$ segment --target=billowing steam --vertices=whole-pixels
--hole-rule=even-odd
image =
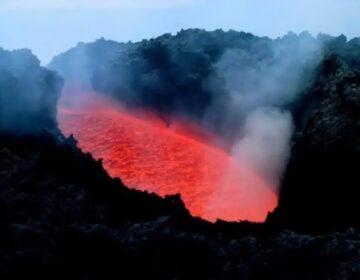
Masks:
[[[244,136],[234,144],[231,153],[235,158],[239,159],[243,162],[246,162],[249,167],[256,171],[268,182],[270,186],[278,187],[280,177],[283,173],[290,153],[290,143],[293,130],[292,117],[289,112],[282,112],[273,108],[260,108],[248,114],[243,131]]]
[[[260,54],[251,56],[242,50],[232,49],[225,52],[217,65],[217,75],[224,79],[229,93],[225,113],[230,118],[242,119],[242,123],[239,127],[231,148],[231,154],[236,158],[246,163],[266,180],[269,185],[273,186],[275,193],[289,158],[291,141],[294,129],[292,115],[289,108],[300,96],[313,77],[315,70],[322,58],[322,48],[320,42],[305,32],[298,37],[294,34],[289,34],[282,39],[275,40],[271,50],[271,60],[263,60]],[[212,115],[212,107],[207,114]],[[294,35],[297,40],[292,40]]]

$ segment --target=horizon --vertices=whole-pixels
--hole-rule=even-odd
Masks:
[[[0,5],[0,47],[11,50],[27,48],[31,50],[39,59],[43,65],[49,63],[53,57],[75,46],[80,42],[88,43],[100,38],[121,42],[135,42],[160,36],[166,33],[175,34],[182,29],[196,28],[211,31],[216,29],[241,31],[251,33],[257,36],[273,38],[284,36],[290,31],[298,34],[303,31],[307,31],[314,36],[321,33],[337,36],[344,34],[349,39],[360,36],[357,11],[360,11],[360,2],[355,0],[345,0],[340,3],[335,0],[295,0],[290,3],[284,0],[271,0],[264,3],[259,0],[251,1],[246,0],[240,1],[226,0],[221,3],[210,0],[180,0],[174,1],[154,0],[150,1],[140,0],[110,0],[102,1],[92,0],[82,1],[58,0],[54,1],[36,0],[1,0]]]
[[[7,49],[0,45],[0,49],[12,51],[23,50],[28,50],[35,56],[39,59],[41,65],[46,66],[51,63],[53,59],[62,54],[76,47],[80,44],[92,44],[99,40],[112,41],[120,44],[123,43],[131,43],[135,44],[140,42],[143,40],[148,40],[155,39],[162,36],[166,34],[170,34],[175,37],[180,31],[194,30],[198,29],[207,32],[213,32],[217,30],[221,30],[224,32],[229,32],[231,31],[249,33],[258,37],[265,37],[273,40],[279,38],[283,37],[290,33],[294,33],[298,36],[304,32],[308,32],[312,37],[317,38],[320,34],[327,35],[331,36],[335,38],[341,36],[346,36],[348,42],[353,39],[360,37],[348,37],[343,33],[335,35],[321,32],[314,34],[308,31],[309,30],[304,30],[299,32],[289,31],[281,35],[274,37],[264,35],[264,36],[256,34],[242,30],[233,30],[235,29],[224,30],[220,28],[211,30],[200,28],[187,28],[185,29],[181,29],[177,31],[164,33],[154,36],[148,38],[144,38],[137,40],[130,40],[126,41],[124,40],[120,41],[110,38],[106,38],[102,36],[90,41],[79,41],[70,47],[60,51],[53,56],[49,60],[45,62],[35,53],[33,49],[24,47],[22,48]]]

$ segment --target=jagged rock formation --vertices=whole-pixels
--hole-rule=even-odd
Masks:
[[[329,59],[323,63],[320,76],[309,94],[310,98],[304,106],[313,106],[309,113],[300,115],[304,117],[302,126],[295,137],[295,144],[290,162],[285,175],[279,205],[274,216],[286,225],[299,230],[305,230],[309,229],[317,231],[330,230],[351,225],[360,225],[357,187],[359,182],[360,148],[360,73],[350,71],[335,59]]]
[[[20,50],[11,52],[0,49],[0,130],[7,130],[13,133],[32,133],[46,129],[52,129],[56,127],[56,107],[60,92],[63,85],[63,80],[53,72],[41,67],[38,59],[27,50]]]

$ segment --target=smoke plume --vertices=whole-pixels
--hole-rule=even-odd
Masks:
[[[290,113],[286,111],[282,112],[273,108],[260,108],[248,114],[243,130],[244,136],[238,141],[234,145],[231,152],[234,157],[244,162],[251,168],[255,170],[272,186],[278,186],[280,177],[283,173],[290,153],[290,143],[293,130],[292,117]]]
[[[230,150],[234,157],[247,163],[250,167],[264,178],[269,185],[273,186],[276,193],[290,154],[290,149],[294,126],[290,106],[300,98],[306,86],[310,83],[316,68],[322,59],[322,48],[320,42],[307,33],[303,33],[299,36],[289,33],[285,37],[275,40],[270,49],[272,59],[262,59],[261,53],[250,56],[247,52],[237,49],[231,49],[225,52],[217,65],[217,75],[224,79],[228,93],[228,97],[226,109],[223,113],[231,119],[238,119],[240,124],[235,134],[235,139]],[[211,109],[209,115],[214,114]]]

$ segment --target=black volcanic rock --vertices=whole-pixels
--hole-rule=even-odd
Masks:
[[[358,195],[360,158],[360,73],[350,71],[338,64],[335,57],[324,62],[321,75],[315,84],[310,94],[312,103],[306,106],[315,106],[304,120],[303,128],[299,130],[295,140],[295,144],[290,162],[285,175],[278,208],[270,219],[274,218],[297,230],[311,230],[318,231],[331,230],[351,225],[360,226]]]
[[[102,167],[101,162],[97,162],[88,154],[83,153],[72,144],[73,140],[57,139],[48,134],[20,138],[1,134],[0,142],[0,279],[111,279],[115,277],[125,279],[142,279],[146,278],[168,279],[268,279],[270,275],[276,279],[354,279],[360,276],[357,264],[360,260],[360,232],[353,229],[323,236],[300,235],[289,231],[280,231],[265,224],[233,223],[220,222],[213,224],[191,217],[178,197],[161,198],[155,195],[127,189],[120,180],[110,178]]]
[[[63,80],[55,73],[41,67],[38,59],[27,50],[21,50],[9,52],[0,48],[0,130],[6,130],[15,133],[32,133],[43,130],[56,128],[56,108],[61,89],[63,85]]]

